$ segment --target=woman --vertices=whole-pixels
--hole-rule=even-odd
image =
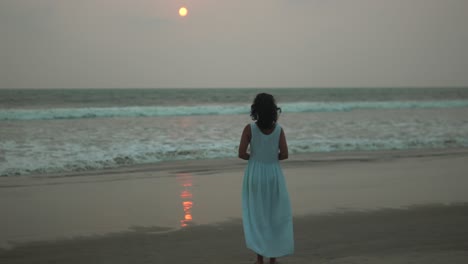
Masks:
[[[271,263],[276,263],[276,258],[292,254],[294,250],[293,229],[292,216],[289,198],[284,177],[279,161],[288,159],[288,148],[284,131],[277,122],[278,112],[282,110],[277,107],[274,97],[270,94],[262,93],[257,95],[251,107],[251,115],[253,122],[245,127],[242,134],[239,147],[239,158],[249,161],[244,174],[242,196],[243,223],[246,245],[257,254],[257,264],[263,264],[263,258],[268,257]],[[246,150],[250,144],[250,153]]]

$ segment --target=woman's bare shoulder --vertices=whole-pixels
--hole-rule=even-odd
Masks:
[[[247,131],[247,133],[251,133],[251,124],[250,123],[246,125],[243,130],[245,134]]]

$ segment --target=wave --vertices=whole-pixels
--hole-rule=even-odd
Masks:
[[[207,115],[221,115],[244,114],[248,113],[250,108],[248,105],[194,105],[192,106],[140,106],[118,107],[100,107],[78,108],[61,108],[39,109],[18,109],[0,110],[0,120],[42,120],[65,119],[99,118],[114,117],[149,117]],[[334,112],[349,111],[363,109],[411,109],[442,108],[451,108],[468,107],[468,100],[446,100],[444,101],[397,101],[343,102],[310,102],[284,103],[280,105],[284,112],[292,113],[313,112]]]
[[[103,149],[95,148],[91,151],[78,145],[71,145],[67,147],[73,150],[74,156],[65,155],[66,151],[58,152],[53,155],[45,155],[39,160],[33,155],[4,163],[0,163],[0,176],[39,175],[53,173],[67,173],[119,167],[123,166],[143,164],[174,160],[234,158],[236,155],[237,141],[225,141],[214,144],[200,144],[182,147],[162,147],[155,151],[155,146],[142,144],[130,146],[123,144],[110,151]],[[429,138],[425,139],[411,139],[407,140],[395,139],[388,139],[372,140],[368,139],[318,140],[293,140],[289,141],[290,154],[302,153],[381,150],[431,149],[438,149],[468,147],[468,138]],[[18,148],[15,142],[7,142],[0,145],[4,148]],[[37,146],[35,152],[43,152],[45,146]]]

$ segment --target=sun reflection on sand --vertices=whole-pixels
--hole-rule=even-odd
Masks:
[[[180,173],[176,175],[176,176],[179,183],[183,188],[179,196],[182,200],[182,204],[184,213],[184,216],[182,220],[180,220],[180,226],[183,227],[187,227],[192,222],[193,218],[192,214],[193,200],[192,201],[193,195],[191,191],[192,183],[192,175],[189,173]]]

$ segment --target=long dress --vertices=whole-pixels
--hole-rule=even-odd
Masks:
[[[242,196],[243,225],[246,244],[248,248],[260,255],[271,258],[275,257],[279,257],[292,254],[294,250],[293,228],[292,215],[289,197],[283,173],[278,158],[279,142],[281,131],[280,125],[276,124],[274,131],[267,135],[263,133],[255,123],[251,123],[250,157],[244,173]]]

